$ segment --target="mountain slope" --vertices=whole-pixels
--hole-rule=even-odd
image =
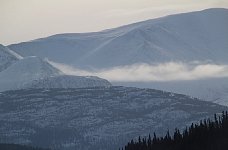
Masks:
[[[17,61],[22,58],[22,57],[17,54],[6,47],[0,44],[0,72],[7,68],[8,67],[12,64],[16,62]]]
[[[100,32],[75,34],[60,34],[32,41],[10,45],[9,47],[23,56],[28,56],[33,55],[41,57],[47,57],[51,60],[72,65],[77,67],[86,68],[107,68],[115,66],[126,65],[137,63],[156,63],[174,61],[206,61],[210,60],[219,63],[227,63],[228,53],[227,51],[228,47],[228,10],[226,9],[215,8],[201,11],[174,15],[150,20]]]
[[[97,88],[67,89],[52,89],[48,90],[42,89],[35,89],[12,91],[2,92],[0,95],[0,122],[1,142],[17,143],[26,144],[31,144],[36,146],[67,150],[79,149],[82,150],[92,150],[96,149],[103,150],[115,150],[124,145],[127,141],[140,135],[144,136],[154,132],[160,135],[166,133],[169,128],[171,133],[175,127],[184,128],[191,123],[210,116],[227,109],[227,107],[222,106],[208,102],[202,101],[183,95],[156,90],[121,87],[107,87],[109,88],[95,87]]]
[[[213,102],[222,105],[228,106],[228,78],[210,78],[208,79],[195,80],[185,81],[177,81],[157,82],[123,82],[111,83],[114,85],[121,85],[135,87],[146,88],[150,88],[154,89],[163,90],[176,93],[180,93],[185,95],[189,95],[203,100]]]
[[[35,56],[29,56],[31,57],[26,57],[16,62],[0,73],[0,91],[11,90],[29,88],[80,88],[84,87],[111,86],[111,84],[106,80],[96,77],[71,76],[65,75],[46,61],[39,58]]]
[[[22,59],[16,63],[13,64],[9,67],[0,73],[0,91],[7,90],[18,89],[26,87],[26,83],[27,84],[32,81],[37,79],[41,79],[46,77],[59,75],[60,73],[60,71],[41,59],[37,57],[33,56],[35,57],[27,57]]]
[[[96,87],[110,87],[111,85],[111,83],[104,79],[94,76],[77,76],[63,75],[59,75],[57,76],[53,76],[40,79],[36,80],[33,81],[28,84],[27,83],[27,87],[32,88],[37,88],[41,89],[46,88],[44,89],[57,88],[66,88],[64,89],[71,88],[77,88]]]

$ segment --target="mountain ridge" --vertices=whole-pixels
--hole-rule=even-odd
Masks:
[[[224,53],[228,50],[228,30],[226,26],[228,26],[228,9],[218,9],[209,9],[201,11],[172,15],[160,18],[145,21],[99,32],[85,33],[75,33],[53,35],[49,37],[17,44],[9,45],[10,48],[15,51],[24,56],[34,55],[43,58],[47,57],[50,60],[82,68],[106,68],[137,63],[150,63],[176,61],[200,61],[211,60],[220,63],[227,62],[228,53]],[[60,55],[63,51],[65,55]]]

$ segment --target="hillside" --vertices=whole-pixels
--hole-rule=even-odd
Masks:
[[[183,95],[156,90],[148,89],[143,89],[123,87],[95,87],[97,88],[57,89],[32,89],[12,91],[2,92],[0,95],[0,121],[1,143],[8,143],[30,144],[34,146],[56,148],[63,150],[71,150],[75,149],[86,150],[92,150],[96,149],[105,150],[115,150],[124,145],[131,139],[140,136],[155,132],[159,135],[163,135],[169,128],[171,133],[177,127],[182,129],[186,126],[203,118],[213,116],[213,114],[227,109],[227,107],[208,102],[202,101]]]
[[[49,149],[43,149],[35,147],[28,146],[24,145],[12,144],[4,144],[0,143],[0,149],[3,150],[51,150]]]
[[[113,83],[113,85],[123,85],[132,87],[149,88],[167,91],[176,93],[180,93],[186,95],[188,95],[199,98],[203,100],[213,102],[222,105],[228,106],[228,79],[227,77],[225,78],[213,78],[197,80],[176,81],[158,82],[121,82]]]

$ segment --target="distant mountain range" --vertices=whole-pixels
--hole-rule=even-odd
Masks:
[[[89,70],[100,70],[109,69],[113,67],[118,67],[135,64],[145,63],[150,65],[173,62],[190,63],[201,63],[206,64],[208,63],[220,65],[228,65],[228,9],[218,8],[212,8],[201,11],[172,15],[160,18],[145,21],[103,31],[90,33],[73,33],[59,34],[48,37],[21,43],[9,45],[8,47],[23,56],[37,56],[43,58],[47,58],[52,61],[69,65],[80,69]],[[228,105],[227,99],[228,97],[228,77],[221,78],[209,78],[185,81],[159,82],[134,82],[130,83],[122,82],[112,84],[119,85],[153,88],[194,96],[202,99],[219,103],[219,104]]]
[[[228,9],[214,8],[201,11],[179,14],[141,22],[99,32],[85,33],[76,33],[60,34],[23,43],[9,45],[9,48],[23,56],[38,56],[42,58],[47,58],[54,61],[85,69],[96,68],[108,68],[117,66],[130,65],[136,63],[157,63],[175,61],[187,62],[192,61],[212,61],[218,63],[228,63],[228,27]]]

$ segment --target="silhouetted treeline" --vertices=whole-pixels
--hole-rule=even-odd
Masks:
[[[45,149],[39,148],[28,146],[16,144],[0,144],[0,150],[48,150],[50,149]]]
[[[177,129],[176,128],[174,134],[171,136],[168,130],[167,134],[163,137],[157,137],[155,133],[154,134],[152,138],[150,135],[146,138],[143,138],[139,137],[137,141],[135,141],[131,140],[124,148],[121,149],[130,150],[228,150],[228,114],[227,112],[223,112],[221,116],[216,116],[216,113],[214,116],[214,120],[206,119],[197,124],[192,124],[190,127],[186,128],[181,134],[180,130]]]

